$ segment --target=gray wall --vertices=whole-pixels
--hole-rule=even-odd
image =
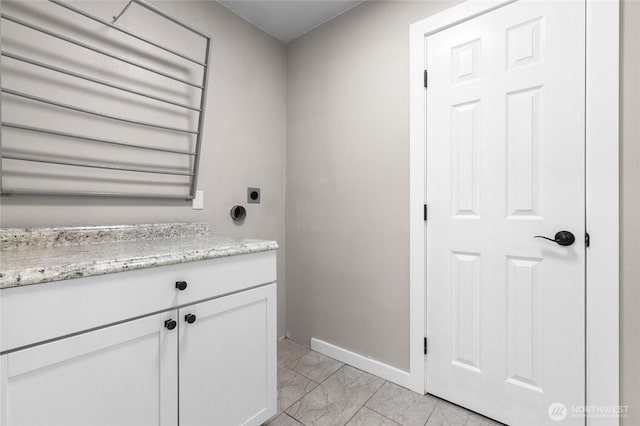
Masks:
[[[287,177],[288,314],[287,329],[291,336],[302,341],[316,337],[402,369],[408,369],[408,126],[408,25],[452,4],[429,2],[370,2],[362,5],[292,42],[288,48]],[[630,406],[625,425],[640,425],[640,309],[640,231],[637,224],[640,213],[640,25],[640,2],[628,0],[622,3],[621,116],[621,385],[622,403]]]
[[[156,4],[178,18],[213,36],[212,61],[199,183],[199,188],[205,191],[205,209],[199,211],[191,210],[191,202],[85,198],[12,196],[0,198],[0,227],[66,225],[115,224],[190,221],[207,221],[216,234],[278,240],[281,246],[278,256],[279,306],[278,325],[279,335],[283,335],[285,328],[285,131],[286,49],[284,44],[267,35],[214,1],[163,1]],[[247,206],[248,216],[243,226],[235,226],[227,213],[234,204],[246,204],[246,189],[249,185],[262,187],[262,204]],[[81,2],[77,5],[108,20],[125,5],[125,1]],[[124,17],[122,23],[141,31],[145,29],[145,21],[135,21],[135,4]],[[50,9],[55,6],[43,2],[14,5],[15,15],[34,8]],[[166,36],[168,26],[153,29],[161,36]],[[2,3],[3,12],[11,7],[6,1]],[[90,128],[77,128],[78,133],[89,132]],[[83,19],[66,14],[77,22]],[[2,31],[11,31],[8,23]]]
[[[624,419],[622,425],[629,426],[640,424],[640,335],[639,330],[640,316],[640,228],[638,223],[640,218],[640,25],[640,2],[633,0],[622,1],[621,36],[622,55],[621,60],[621,210],[621,296],[621,404],[629,406],[628,418]]]
[[[292,338],[302,341],[315,337],[407,371],[409,363],[409,299],[408,218],[409,174],[409,41],[408,28],[410,24],[456,3],[452,2],[400,2],[370,1],[359,6],[288,44],[287,85],[287,279],[291,284],[287,290],[287,330]]]

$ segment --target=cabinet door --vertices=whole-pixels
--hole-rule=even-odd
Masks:
[[[108,426],[173,426],[177,425],[177,328],[169,331],[164,322],[171,317],[176,320],[177,310],[131,321],[0,356],[0,385],[2,389],[0,424],[4,426]]]
[[[221,426],[260,425],[276,413],[276,284],[272,284],[180,309],[179,360],[180,384],[180,426]],[[194,319],[188,315],[195,315],[195,321],[190,324],[185,318]]]

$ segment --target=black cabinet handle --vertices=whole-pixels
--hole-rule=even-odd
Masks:
[[[572,245],[575,241],[575,236],[571,232],[567,231],[560,231],[555,234],[554,239],[542,236],[534,236],[534,238],[542,238],[556,243],[562,246],[568,246]]]
[[[169,319],[164,322],[165,329],[166,328],[169,330],[173,330],[177,326],[177,322],[176,321],[172,319]]]
[[[187,282],[185,281],[177,281],[175,284],[175,288],[181,291],[185,290],[187,287]]]
[[[193,324],[196,320],[197,319],[196,315],[192,314],[188,314],[186,315],[185,316],[185,321],[189,324]]]

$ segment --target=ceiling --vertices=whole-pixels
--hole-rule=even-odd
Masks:
[[[364,0],[287,0],[283,1],[263,0],[218,0],[218,2],[272,36],[286,43],[302,35],[325,22],[335,17],[362,2]]]

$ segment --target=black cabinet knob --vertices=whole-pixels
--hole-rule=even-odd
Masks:
[[[185,281],[177,281],[175,284],[175,288],[181,291],[185,290],[187,287],[187,282]]]
[[[172,319],[169,319],[164,322],[165,329],[166,328],[169,330],[173,330],[177,326],[177,322],[176,321]]]
[[[185,321],[189,324],[193,324],[196,320],[197,319],[196,315],[192,314],[188,314],[186,315],[185,316]]]

